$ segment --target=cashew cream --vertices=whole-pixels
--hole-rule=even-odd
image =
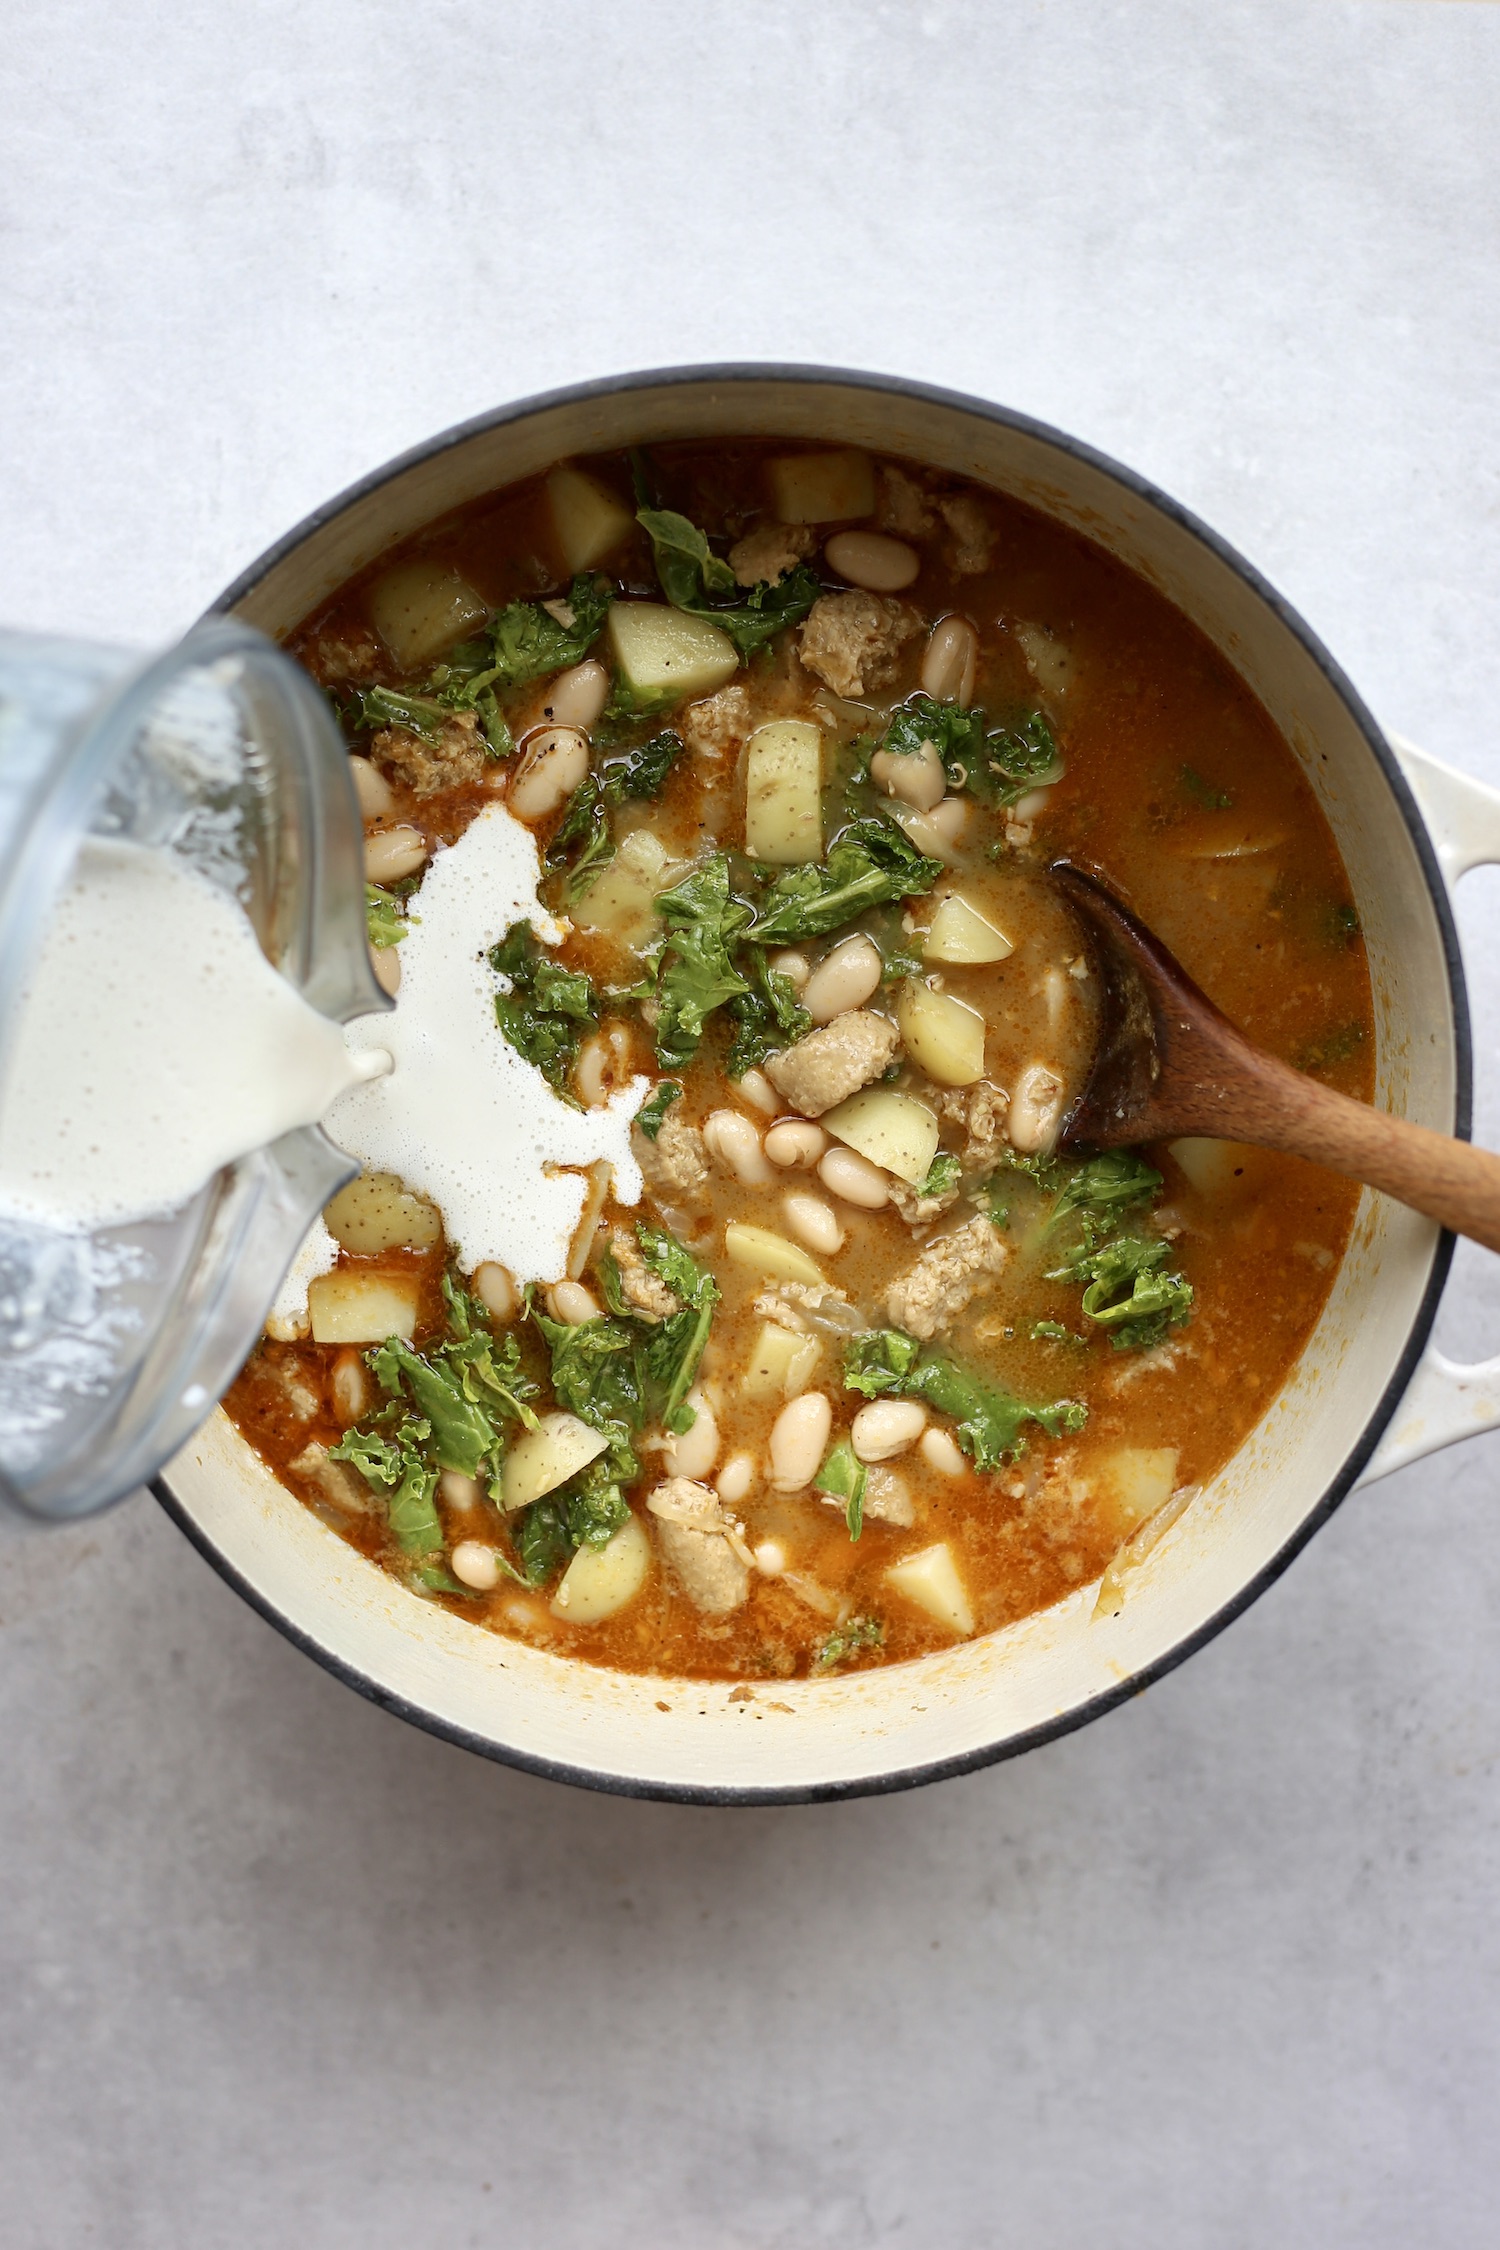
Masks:
[[[222,1165],[320,1117],[344,1090],[391,1067],[378,1034],[346,1047],[343,1029],[308,1006],[267,960],[242,909],[232,897],[173,853],[121,840],[86,839],[44,933],[39,957],[20,995],[12,1049],[0,1099],[0,1215],[78,1232],[159,1216],[180,1208]]]

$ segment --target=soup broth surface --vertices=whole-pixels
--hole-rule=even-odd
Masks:
[[[411,1178],[371,1174],[334,1202],[319,1273],[251,1357],[226,1406],[275,1472],[344,1537],[411,1587],[489,1629],[616,1668],[688,1677],[788,1678],[905,1659],[1008,1624],[1098,1579],[1106,1606],[1123,1598],[1129,1569],[1246,1438],[1298,1361],[1348,1241],[1358,1190],[1296,1160],[1226,1143],[1177,1143],[1094,1164],[1054,1155],[1058,1126],[1085,1083],[1099,1016],[1090,946],[1046,872],[1059,856],[1101,873],[1253,1040],[1354,1096],[1369,1097],[1373,1040],[1368,968],[1346,877],[1311,789],[1263,708],[1181,614],[1088,543],[1013,501],[910,463],[735,440],[577,462],[459,510],[346,586],[290,643],[339,708],[367,815],[375,960],[390,984],[408,947],[414,1006],[432,948],[469,942],[425,877],[452,850],[477,861],[491,823],[521,821],[543,863],[535,920],[471,931],[481,1001],[562,1119],[553,1174],[572,1194],[550,1271],[511,1273]],[[619,1118],[617,1160],[566,1155],[592,1115]],[[460,1022],[421,1023],[431,1043],[464,1038]]]

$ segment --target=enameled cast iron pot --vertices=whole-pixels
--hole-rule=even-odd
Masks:
[[[1330,1301],[1293,1377],[1240,1451],[1136,1572],[1119,1616],[1096,1623],[1092,1587],[1009,1629],[916,1662],[814,1683],[696,1684],[610,1674],[479,1630],[409,1593],[349,1548],[272,1478],[220,1412],[172,1463],[156,1488],[165,1507],[226,1578],[286,1635],[367,1696],[450,1740],[549,1776],[634,1794],[735,1803],[824,1798],[904,1787],[1011,1755],[1097,1716],[1192,1653],[1268,1586],[1352,1487],[1500,1419],[1500,1367],[1456,1369],[1427,1346],[1452,1244],[1432,1224],[1366,1191]],[[1106,548],[1191,617],[1261,700],[1293,749],[1331,820],[1368,943],[1377,1021],[1377,1102],[1442,1132],[1468,1132],[1470,1086],[1467,1005],[1447,887],[1471,865],[1500,858],[1500,796],[1385,737],[1306,625],[1225,543],[1157,490],[1087,447],[1012,412],[927,387],[840,371],[750,366],[672,371],[611,380],[507,407],[432,440],[328,504],[261,558],[216,605],[279,636],[381,552],[460,503],[572,455],[672,439],[739,434],[849,444],[912,457],[1018,497]]]

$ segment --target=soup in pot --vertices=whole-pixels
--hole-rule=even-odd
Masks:
[[[737,440],[572,462],[458,511],[342,589],[290,642],[337,708],[367,824],[370,942],[395,1011],[350,1033],[394,1048],[396,1071],[339,1104],[328,1128],[366,1167],[332,1204],[226,1407],[277,1475],[343,1536],[413,1589],[487,1629],[609,1666],[682,1677],[792,1678],[911,1658],[1096,1586],[1103,1606],[1265,1412],[1306,1344],[1349,1236],[1358,1189],[1293,1159],[1226,1143],[1182,1141],[1087,1159],[1057,1154],[1058,1131],[1088,1072],[1100,1006],[1089,945],[1046,870],[1059,855],[1103,873],[1252,1039],[1351,1094],[1368,1096],[1373,1062],[1369,973],[1345,875],[1313,793],[1263,708],[1181,614],[1093,546],[1012,500],[903,461]]]

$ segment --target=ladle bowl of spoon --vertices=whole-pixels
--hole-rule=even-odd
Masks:
[[[1087,931],[1104,1000],[1100,1035],[1090,1076],[1064,1121],[1059,1144],[1065,1150],[1100,1150],[1188,1136],[1233,1140],[1296,1155],[1369,1185],[1492,1250],[1500,1250],[1500,1157],[1343,1095],[1254,1045],[1190,978],[1175,958],[1104,881],[1062,859],[1049,869]]]

